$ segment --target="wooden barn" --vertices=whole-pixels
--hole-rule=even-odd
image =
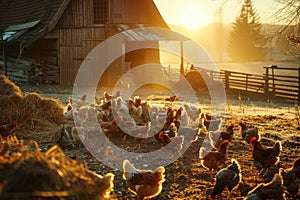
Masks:
[[[168,28],[152,0],[52,0],[29,0],[25,1],[21,0],[1,0],[0,5],[0,24],[1,46],[0,73],[8,74],[8,76],[19,77],[21,79],[31,73],[32,76],[38,76],[42,82],[58,84],[62,86],[72,86],[74,82],[77,72],[82,62],[93,48],[107,38],[126,29],[131,29],[139,27],[157,27]],[[159,60],[159,53],[157,49],[144,49],[128,53],[116,61],[110,68],[110,72],[117,75],[115,79],[128,69],[143,63],[152,61],[157,63]],[[105,80],[108,82],[113,80]]]

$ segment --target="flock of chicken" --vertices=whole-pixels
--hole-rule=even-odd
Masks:
[[[95,98],[95,102],[91,105],[86,105],[87,94],[78,99],[74,99],[70,98],[65,115],[65,120],[74,120],[76,125],[71,130],[68,137],[76,139],[78,133],[77,129],[84,128],[85,123],[95,120],[100,124],[104,134],[108,137],[115,132],[122,132],[124,135],[123,140],[129,135],[134,136],[136,143],[135,149],[141,149],[141,143],[153,133],[156,140],[164,147],[169,147],[175,153],[180,153],[184,141],[187,137],[178,134],[179,130],[191,130],[193,134],[192,137],[188,138],[191,142],[197,141],[203,132],[207,136],[208,140],[204,140],[199,151],[199,157],[202,166],[210,171],[210,180],[213,181],[213,170],[218,171],[215,176],[216,180],[212,191],[208,198],[216,199],[223,191],[227,187],[230,193],[238,187],[242,179],[241,167],[237,159],[232,159],[230,165],[226,166],[228,155],[228,148],[234,137],[234,129],[235,125],[231,124],[224,131],[220,131],[223,125],[224,119],[212,116],[202,112],[199,108],[185,103],[183,107],[174,106],[175,96],[165,99],[170,105],[166,110],[164,106],[151,106],[139,97],[133,99],[123,100],[119,91],[114,96],[104,92],[103,98]],[[128,189],[140,199],[151,198],[160,194],[162,190],[162,184],[165,180],[165,168],[162,166],[154,170],[136,169],[132,163],[128,160],[123,160],[123,178],[126,182]],[[269,183],[261,183],[250,191],[245,199],[249,200],[254,199],[285,199],[285,190],[293,195],[297,194],[299,189],[300,175],[300,159],[297,159],[291,169],[280,169]],[[280,141],[276,141],[273,147],[266,147],[261,144],[261,137],[257,127],[248,127],[242,121],[238,124],[241,128],[241,135],[245,142],[251,146],[253,159],[260,163],[262,169],[259,174],[265,177],[268,173],[268,169],[278,163],[282,147]],[[18,124],[14,122],[13,124],[0,126],[0,132],[1,136],[6,137]],[[82,119],[76,121],[75,118]]]
[[[268,183],[261,183],[251,190],[245,198],[246,200],[281,199],[285,199],[285,190],[294,196],[298,193],[300,180],[300,159],[296,159],[292,168],[285,170],[280,168],[278,173],[274,175],[272,180]],[[279,161],[279,157],[282,150],[281,142],[277,140],[272,147],[266,147],[261,144],[261,136],[259,133],[258,128],[254,126],[248,128],[245,123],[239,121],[239,125],[241,128],[241,136],[245,142],[251,145],[252,149],[252,158],[261,165],[262,170],[258,173],[264,177],[267,177],[269,168],[276,165]],[[233,129],[234,125],[229,125],[225,131],[217,132],[209,132],[210,145],[201,145],[204,146],[210,146],[214,151],[207,151],[205,147],[200,148],[199,154],[202,166],[210,170],[211,172],[211,181],[212,179],[212,169],[218,170],[219,166],[224,166],[228,156],[227,149],[233,138]],[[227,187],[230,193],[239,186],[239,184],[242,179],[241,169],[237,159],[232,159],[231,164],[217,172],[216,177],[216,182],[212,192],[209,197],[213,199],[218,197],[221,194],[225,187]]]

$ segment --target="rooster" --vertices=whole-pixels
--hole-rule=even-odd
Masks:
[[[233,190],[237,188],[242,178],[241,169],[239,163],[234,159],[232,159],[231,162],[233,164],[231,164],[224,169],[220,170],[216,175],[216,183],[210,196],[211,197],[214,199],[214,198],[218,198],[218,195],[222,193],[226,186],[227,187],[230,193],[228,197],[229,200],[229,198],[232,190]]]
[[[241,134],[243,139],[249,144],[250,144],[250,139],[254,137],[255,137],[257,141],[260,141],[261,137],[261,136],[258,131],[258,128],[256,127],[251,127],[251,128],[246,126],[246,124],[242,122],[239,122],[239,124],[241,127]]]
[[[248,193],[247,197],[243,200],[265,200],[267,199],[285,200],[284,191],[283,180],[281,175],[279,174],[275,174],[271,182],[267,183],[262,183],[258,185]]]
[[[230,142],[233,138],[233,134],[234,134],[233,130],[234,126],[232,123],[230,126],[228,126],[226,130],[221,132],[216,132],[210,131],[209,134],[209,138],[211,142],[211,146],[215,148],[215,149],[219,149],[222,143],[226,140]]]
[[[137,195],[138,199],[141,200],[152,198],[158,195],[159,195],[162,190],[162,184],[165,180],[164,176],[165,168],[161,166],[162,167],[159,167],[155,170],[143,170],[137,169],[131,164],[129,160],[124,160],[123,163],[123,178],[126,182],[126,184],[129,190],[130,191],[136,195]]]
[[[0,125],[0,135],[3,139],[4,138],[8,136],[18,127],[18,123],[15,121],[9,124]]]
[[[259,174],[262,174],[264,170],[265,172],[263,176],[266,176],[268,171],[268,168],[275,164],[279,161],[279,156],[282,150],[281,142],[277,140],[273,147],[265,147],[258,141],[257,141],[256,137],[252,137],[254,138],[251,138],[250,143],[252,147],[252,151],[253,159],[257,161],[261,164],[262,168],[262,169]]]
[[[217,151],[212,151],[208,152],[206,151],[208,150],[203,147],[201,147],[199,153],[199,157],[201,161],[201,165],[205,168],[210,170],[210,181],[212,181],[212,170],[217,170],[219,166],[224,165],[226,161],[228,156],[227,154],[227,150],[229,143],[228,141],[224,141],[221,145],[219,150]]]

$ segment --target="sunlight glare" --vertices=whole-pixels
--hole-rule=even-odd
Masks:
[[[175,20],[176,25],[180,25],[190,30],[195,30],[210,23],[212,20],[209,14],[202,9],[202,7],[189,5],[188,7],[183,7],[181,11],[178,14]]]

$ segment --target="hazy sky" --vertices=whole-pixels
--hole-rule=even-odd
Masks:
[[[217,11],[226,0],[154,0],[154,1],[163,17],[168,24],[177,24],[182,25],[185,23],[192,28],[197,28],[197,22],[199,27],[200,26],[207,23],[218,20],[218,13]],[[273,13],[281,6],[274,0],[253,0],[253,5],[259,15],[262,22],[266,22],[271,23],[275,21],[272,17]],[[228,0],[224,5],[223,16],[223,22],[230,22],[234,21],[241,8],[240,0]],[[196,18],[201,19],[199,23],[196,19]]]

